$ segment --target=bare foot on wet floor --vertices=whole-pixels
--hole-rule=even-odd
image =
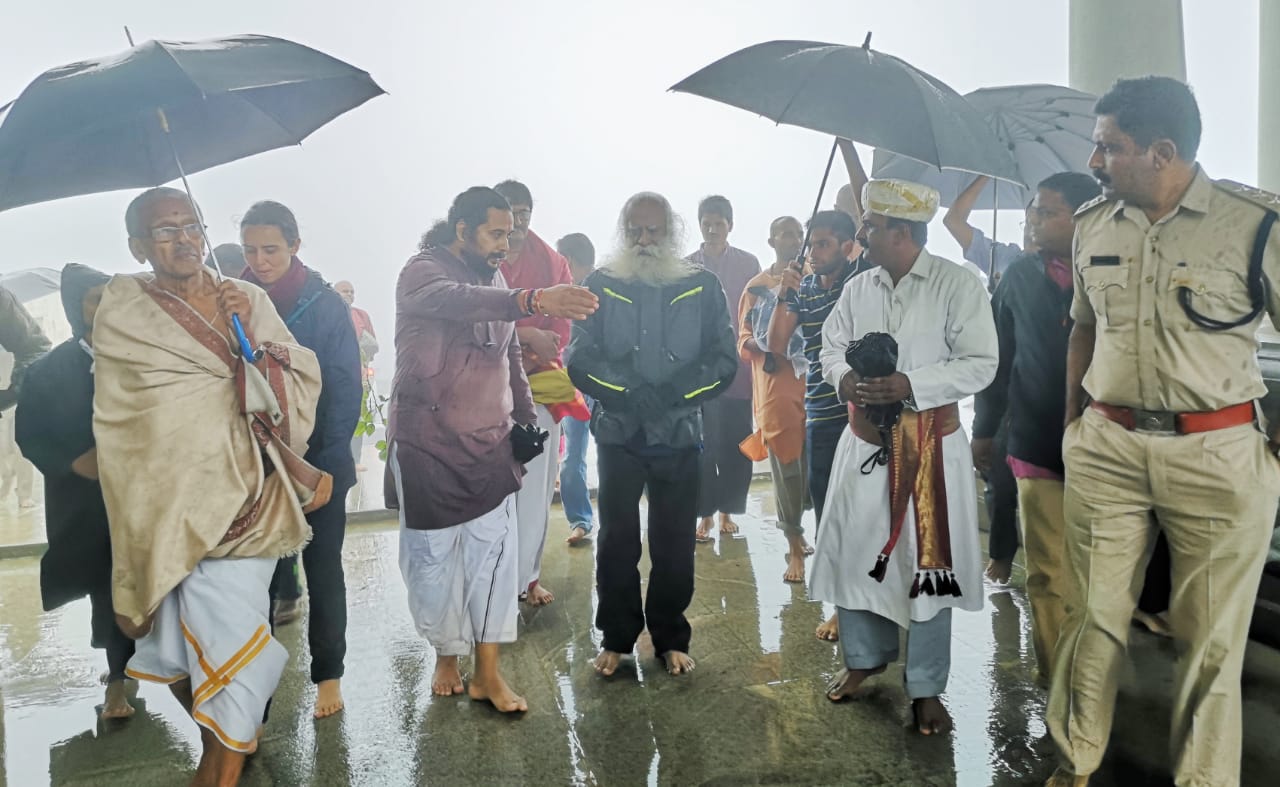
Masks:
[[[107,683],[103,708],[100,715],[102,720],[120,720],[130,718],[135,714],[136,710],[127,699],[126,684],[124,679]]]
[[[826,690],[826,696],[831,702],[838,703],[851,699],[865,681],[869,678],[884,672],[887,667],[881,666],[873,669],[857,670],[847,668],[838,673],[829,684]]]
[[[711,534],[711,530],[714,524],[714,519],[711,517],[703,517],[700,521],[695,534],[695,541],[699,543],[709,543],[714,540]]]
[[[555,599],[553,593],[536,581],[528,591],[525,600],[530,606],[537,607],[545,606],[551,604]]]
[[[989,560],[985,571],[985,575],[988,580],[994,583],[1004,585],[1009,583],[1011,576],[1013,565],[1012,559],[1004,560],[997,560],[993,558]]]
[[[913,699],[913,715],[917,729],[922,735],[945,734],[951,731],[953,726],[951,717],[945,707],[937,697]]]
[[[449,696],[462,694],[464,690],[463,680],[459,669],[457,656],[439,656],[435,667],[432,684],[432,692],[438,696]]]
[[[793,549],[787,556],[788,564],[787,569],[784,574],[784,582],[791,583],[804,583],[806,575],[805,558],[803,552],[798,552]]]
[[[739,533],[739,527],[729,514],[722,513],[720,517],[719,529],[721,535],[733,535]]]
[[[615,674],[623,657],[623,654],[607,650],[603,650],[593,661],[593,666],[596,672],[604,677],[610,677]]]
[[[487,680],[473,676],[468,691],[470,698],[475,701],[480,702],[486,701],[492,704],[494,708],[503,713],[514,713],[528,711],[528,706],[526,700],[517,694],[510,688],[501,675],[497,675]]]
[[[588,530],[580,526],[575,526],[571,531],[570,535],[566,539],[566,543],[571,546],[575,546],[583,542],[589,534]]]
[[[324,680],[317,685],[317,694],[314,713],[314,718],[319,719],[334,715],[344,709],[344,704],[340,687],[340,679]]]
[[[254,755],[258,752],[264,731],[264,728],[261,724],[257,729],[253,740],[244,753],[246,757]]]
[[[833,615],[816,629],[816,635],[818,639],[828,642],[839,642],[839,631],[837,617]]]
[[[693,671],[696,665],[693,659],[686,653],[680,651],[672,650],[662,654],[662,658],[666,666],[668,673],[674,676],[684,675]]]
[[[811,556],[815,553],[815,549],[807,540],[802,538],[803,552],[804,556]]]

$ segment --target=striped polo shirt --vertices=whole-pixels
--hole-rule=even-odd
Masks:
[[[806,385],[805,407],[807,422],[812,424],[848,418],[847,406],[839,401],[835,390],[823,377],[820,357],[823,347],[822,326],[840,298],[846,283],[854,276],[872,267],[859,256],[858,260],[850,261],[829,289],[823,287],[819,275],[811,274],[803,278],[796,300],[790,307],[798,316],[804,343],[804,353],[809,363]]]

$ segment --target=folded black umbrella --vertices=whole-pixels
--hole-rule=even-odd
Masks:
[[[846,350],[845,359],[856,374],[865,379],[887,377],[897,372],[898,346],[896,340],[887,333],[873,332],[866,334],[862,339],[851,341]],[[867,419],[880,433],[882,448],[862,468],[863,473],[869,473],[877,465],[886,465],[890,455],[893,429],[899,422],[903,408],[902,401],[889,404],[859,406]]]

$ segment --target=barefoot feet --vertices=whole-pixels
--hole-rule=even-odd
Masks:
[[[839,631],[837,617],[834,615],[817,628],[816,635],[818,639],[828,642],[835,642],[839,641]]]
[[[319,719],[334,715],[344,709],[344,704],[340,687],[340,679],[324,680],[317,685],[317,694],[314,713],[314,718]]]
[[[847,668],[838,673],[829,684],[826,690],[826,696],[832,703],[839,703],[851,699],[866,679],[884,672],[887,667],[883,665],[872,669],[860,669],[856,670]]]
[[[665,663],[668,673],[674,676],[684,675],[693,671],[696,665],[693,659],[686,653],[679,651],[671,650],[662,654],[662,658]]]
[[[462,677],[459,669],[457,656],[438,656],[433,677],[432,688],[434,694],[438,696],[449,696],[462,694],[464,690]]]
[[[994,583],[1004,585],[1009,583],[1011,576],[1013,564],[1012,559],[998,560],[991,558],[988,563],[985,571],[985,575],[988,580]]]
[[[913,699],[913,714],[918,731],[923,735],[944,734],[950,732],[952,728],[952,720],[945,707],[937,697]]]
[[[794,548],[787,555],[788,566],[784,574],[784,582],[791,583],[804,583],[806,578],[805,557],[802,551],[798,551]]]
[[[530,606],[537,607],[545,606],[551,604],[555,599],[553,593],[536,581],[535,581],[527,592],[525,600]]]
[[[244,753],[246,757],[255,755],[259,751],[260,743],[264,732],[264,728],[261,724],[257,729],[253,740],[245,751]]]
[[[593,662],[593,667],[598,674],[604,677],[611,677],[616,671],[620,664],[623,654],[607,650],[603,650],[596,658]]]
[[[722,536],[738,534],[740,528],[735,521],[731,518],[730,514],[722,513],[720,515],[719,529]]]
[[[699,543],[709,543],[714,540],[710,533],[714,523],[713,517],[703,517],[700,521],[695,534],[695,541]]]
[[[566,543],[571,546],[576,546],[585,542],[589,535],[589,530],[579,525],[573,527],[570,534],[566,539]]]
[[[478,677],[473,677],[467,691],[472,700],[480,702],[486,701],[492,704],[494,708],[503,713],[514,713],[528,711],[528,706],[526,700],[514,692],[499,673],[486,678]]]
[[[127,719],[133,716],[137,710],[128,702],[125,680],[116,680],[106,684],[104,704],[100,716],[102,720],[118,720]]]

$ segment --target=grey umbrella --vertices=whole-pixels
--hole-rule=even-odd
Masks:
[[[1027,204],[1037,183],[1053,174],[1065,171],[1088,172],[1087,163],[1093,148],[1094,108],[1097,98],[1087,93],[1056,85],[1033,84],[985,88],[964,96],[981,114],[993,134],[1010,153],[1017,168],[1017,180],[1027,187],[1011,182],[999,182],[984,192],[974,206],[978,209],[1017,208]],[[959,194],[973,182],[973,174],[942,170],[892,152],[892,147],[876,150],[872,170],[874,177],[896,177],[929,184],[940,191],[944,207],[951,205]]]

